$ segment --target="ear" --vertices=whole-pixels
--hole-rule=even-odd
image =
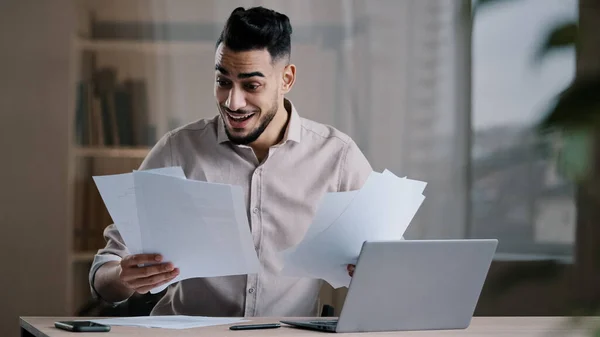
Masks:
[[[282,74],[282,85],[281,89],[283,94],[287,94],[291,89],[292,88],[295,81],[296,73],[296,68],[294,64],[289,64],[284,67]]]

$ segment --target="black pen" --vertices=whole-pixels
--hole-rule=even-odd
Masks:
[[[236,325],[230,326],[230,330],[244,330],[263,329],[269,329],[278,328],[281,326],[280,323],[266,323],[264,324],[254,324]]]

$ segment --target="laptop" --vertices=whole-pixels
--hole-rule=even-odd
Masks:
[[[412,240],[364,242],[356,266],[339,319],[287,320],[280,321],[292,327],[337,333],[352,332],[404,331],[423,330],[464,329],[469,326],[498,243],[496,239],[469,239],[465,240]]]

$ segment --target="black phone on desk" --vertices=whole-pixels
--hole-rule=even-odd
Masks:
[[[55,327],[61,329],[73,332],[110,332],[110,326],[97,323],[90,321],[55,321]]]

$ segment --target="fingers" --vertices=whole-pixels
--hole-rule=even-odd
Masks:
[[[133,266],[135,267],[130,266],[122,269],[121,280],[127,282],[136,279],[143,278],[147,278],[152,276],[170,272],[173,271],[174,267],[172,263],[163,263],[154,265],[141,267]]]
[[[153,264],[162,261],[162,256],[158,254],[138,254],[134,255],[129,255],[121,260],[121,267],[129,267],[141,265],[146,264]]]
[[[347,265],[347,269],[349,276],[351,276],[352,277],[354,273],[355,267],[356,266],[352,264],[348,264],[350,265]]]
[[[119,279],[126,287],[139,293],[145,293],[158,286],[163,285],[179,275],[179,269],[175,268],[173,264],[169,262],[165,263],[160,263],[163,257],[158,254],[139,254],[126,256],[122,259],[120,264]]]
[[[128,282],[129,287],[140,293],[145,293],[156,287],[164,284],[170,281],[179,275],[179,269],[176,268],[170,272],[156,275],[148,277],[136,279]]]
[[[161,282],[148,286],[144,286],[137,289],[136,288],[136,292],[141,293],[139,294],[144,294],[148,292],[152,289],[163,285],[172,280],[176,275],[172,277]]]

